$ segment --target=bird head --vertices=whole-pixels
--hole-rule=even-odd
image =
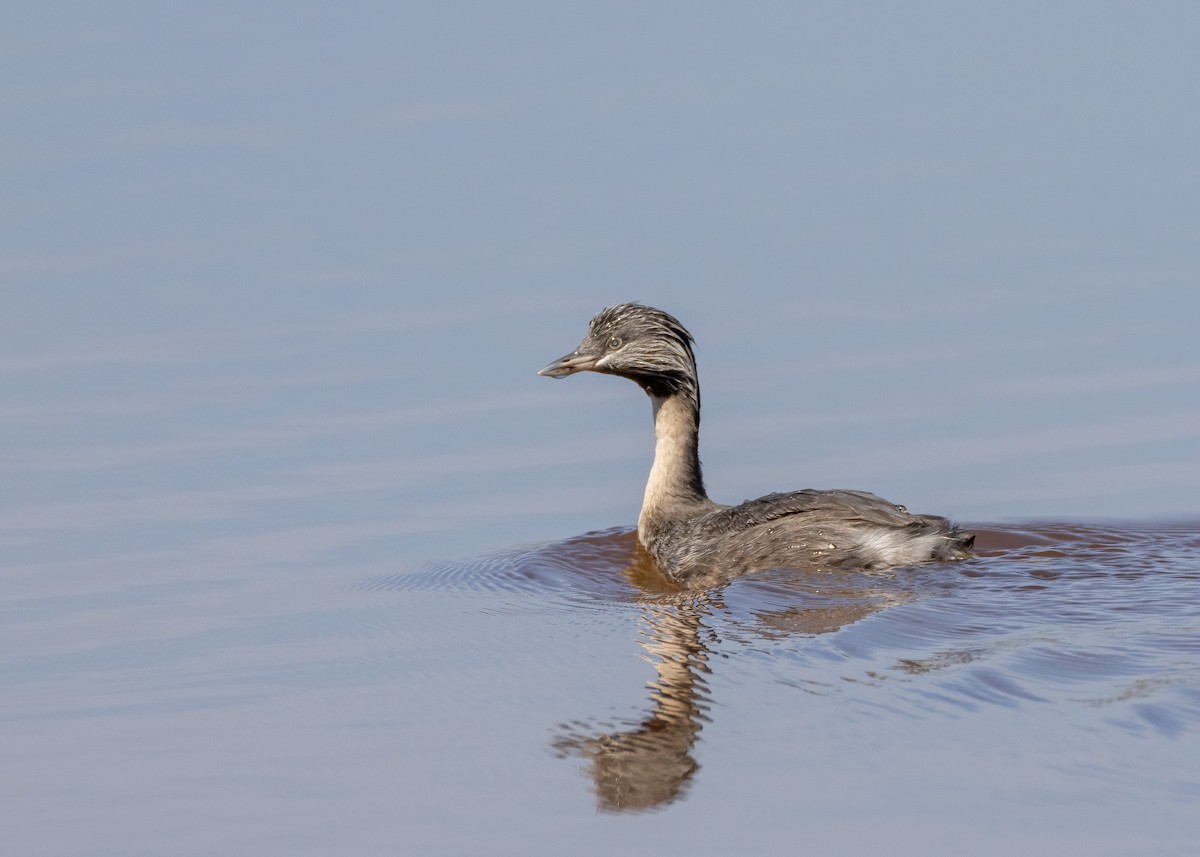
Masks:
[[[616,375],[634,380],[651,396],[662,398],[681,392],[690,392],[698,401],[696,364],[692,347],[694,339],[679,321],[664,311],[636,303],[626,303],[604,309],[590,321],[588,333],[574,351],[539,370],[539,375],[558,378],[585,371]]]

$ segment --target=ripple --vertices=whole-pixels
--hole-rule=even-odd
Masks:
[[[961,563],[927,565],[884,572],[771,570],[744,576],[709,592],[732,625],[755,628],[765,635],[811,635],[829,633],[877,613],[905,606],[896,623],[881,623],[877,630],[884,646],[969,640],[1045,624],[1054,640],[1066,626],[1117,629],[1132,623],[1142,634],[1159,630],[1145,621],[1151,617],[1170,634],[1174,617],[1193,630],[1200,583],[1200,524],[1174,523],[1133,527],[1079,522],[975,526],[980,556]],[[370,577],[355,587],[361,590],[515,595],[552,602],[630,604],[677,595],[667,582],[649,569],[632,529],[622,527],[587,533],[566,540],[499,551],[477,557],[434,564],[416,571]],[[1192,651],[1197,644],[1194,633],[1174,634],[1171,644]],[[1049,655],[1029,653],[1029,667]]]
[[[623,574],[634,562],[637,551],[636,537],[630,528],[614,528],[588,533],[562,541],[535,545],[491,553],[475,558],[439,563],[411,572],[372,577],[360,584],[357,589],[517,595],[564,597],[572,601],[628,601],[639,593]]]
[[[676,637],[681,617],[698,644],[711,655],[740,660],[742,674],[764,673],[783,684],[831,693],[857,686],[863,706],[928,707],[931,701],[973,711],[980,705],[1038,705],[1053,702],[1090,706],[1143,706],[1142,714],[1126,711],[1123,723],[1166,725],[1200,719],[1191,698],[1165,697],[1200,684],[1200,526],[1184,523],[1133,526],[1102,523],[1036,523],[978,526],[980,556],[962,563],[925,565],[886,572],[772,570],[744,576],[705,593],[678,593],[649,569],[632,530],[621,527],[364,580],[357,589],[500,596],[487,610],[544,610],[548,621],[573,625],[578,608],[618,608],[611,617],[638,617]],[[863,689],[894,685],[909,687],[886,700],[861,696]]]
[[[1200,529],[1182,524],[1136,526],[1111,524],[1039,522],[978,527],[980,556],[964,562],[895,569],[887,572],[774,570],[745,575],[705,592],[679,592],[653,571],[630,528],[616,528],[361,581],[360,591],[445,594],[485,600],[484,613],[518,614],[537,610],[537,622],[511,621],[507,637],[489,630],[491,657],[502,658],[556,631],[586,650],[592,666],[625,678],[628,690],[645,694],[636,712],[606,706],[604,690],[594,708],[578,710],[549,728],[554,752],[576,759],[592,783],[598,809],[607,812],[654,811],[682,798],[701,774],[707,726],[747,699],[779,700],[766,687],[802,708],[827,706],[849,732],[890,728],[897,719],[918,723],[975,722],[971,728],[1004,731],[1022,717],[1029,723],[1072,724],[1066,757],[1090,758],[1094,741],[1141,743],[1146,735],[1175,740],[1200,729]],[[552,647],[533,653],[544,671],[569,674],[577,660]],[[1136,750],[1129,750],[1121,775],[1147,777]],[[646,664],[628,675],[626,655],[638,653]],[[462,607],[451,597],[437,602],[450,613]],[[405,624],[408,633],[422,635],[431,625]]]

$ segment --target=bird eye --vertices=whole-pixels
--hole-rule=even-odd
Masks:
[[[624,343],[624,341],[621,337],[615,336],[608,341],[608,347],[613,350],[619,349]]]

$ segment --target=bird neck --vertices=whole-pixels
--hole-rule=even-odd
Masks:
[[[698,451],[699,411],[696,402],[683,392],[665,397],[652,396],[656,442],[654,459],[647,484],[639,524],[639,533],[646,542],[652,531],[673,519],[696,513],[698,507],[712,506],[704,488]]]

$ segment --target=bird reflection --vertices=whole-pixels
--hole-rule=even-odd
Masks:
[[[672,592],[673,587],[639,546],[637,559],[624,574],[645,593],[638,643],[645,649],[658,677],[649,683],[651,710],[646,718],[629,730],[591,735],[563,734],[555,743],[560,751],[578,754],[589,760],[599,808],[608,811],[644,810],[667,805],[681,796],[698,767],[691,751],[708,709],[708,694],[704,677],[709,671],[709,649],[703,638],[703,618],[714,606],[709,594]]]
[[[610,812],[634,812],[663,808],[682,797],[699,768],[692,751],[711,705],[706,676],[711,672],[709,660],[721,641],[705,623],[706,617],[723,608],[720,588],[701,592],[679,590],[638,544],[634,561],[623,573],[643,593],[639,600],[642,610],[638,639],[657,675],[648,685],[650,709],[645,719],[619,731],[596,731],[579,724],[562,726],[553,746],[563,755],[576,755],[587,759],[599,810]],[[756,614],[755,634],[766,637],[832,632],[896,601],[873,587],[870,591],[839,591],[837,598],[817,597],[807,605]],[[794,606],[796,590],[789,586],[790,600]]]

